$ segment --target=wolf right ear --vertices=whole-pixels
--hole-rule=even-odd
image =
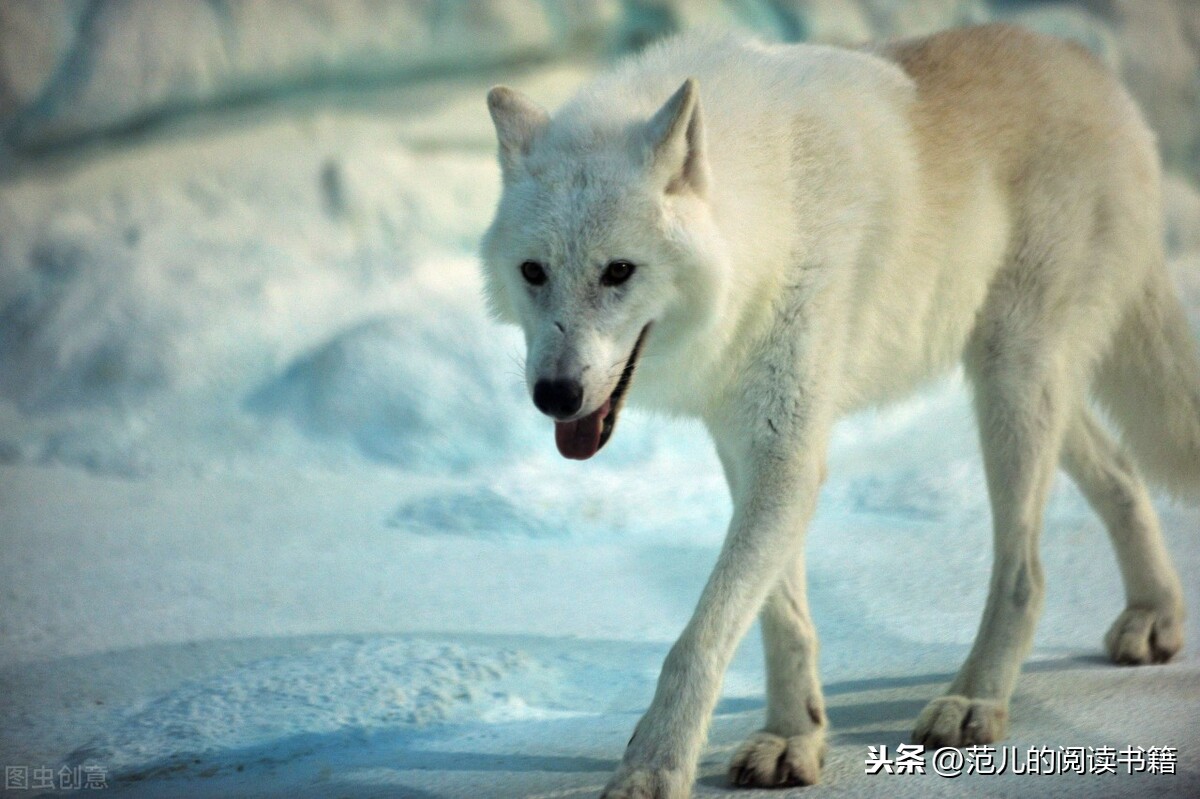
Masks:
[[[488,107],[495,126],[499,143],[499,158],[504,179],[508,181],[520,167],[521,162],[528,153],[534,141],[549,122],[549,115],[543,108],[521,93],[504,86],[495,86],[488,93]]]
[[[644,132],[649,148],[649,167],[662,182],[667,193],[678,193],[688,190],[703,196],[708,182],[708,169],[704,151],[704,138],[699,103],[699,93],[696,80],[689,77],[657,113],[650,120]]]

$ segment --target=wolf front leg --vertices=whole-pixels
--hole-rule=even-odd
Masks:
[[[813,509],[823,466],[823,449],[796,437],[786,441],[777,436],[771,444],[719,446],[729,476],[735,508],[726,541],[690,622],[666,658],[652,703],[633,734],[619,769],[602,795],[606,799],[676,799],[689,796],[697,761],[728,664],[740,640],[771,590],[778,585],[784,568],[795,563],[802,544],[803,529]]]
[[[767,672],[767,715],[765,727],[745,741],[732,758],[729,769],[731,784],[747,787],[775,787],[809,785],[818,783],[826,749],[825,735],[827,724],[817,666],[818,642],[808,609],[804,558],[802,551],[788,567],[768,596],[760,614]]]

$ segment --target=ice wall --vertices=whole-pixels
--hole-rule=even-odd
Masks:
[[[1181,163],[1199,152],[1195,107],[1200,103],[1200,12],[1193,0],[1086,0],[1074,3],[967,0],[738,0],[724,3],[687,0],[449,0],[431,3],[420,0],[212,0],[8,0],[0,6],[0,129],[8,146],[28,150],[102,133],[117,133],[170,116],[223,103],[246,103],[274,94],[417,80],[436,74],[480,72],[499,65],[610,53],[634,48],[657,36],[694,25],[738,25],[775,39],[853,43],[874,37],[916,35],[951,26],[1007,18],[1082,42],[1120,71],[1147,110],[1172,161]]]
[[[264,95],[371,81],[400,81],[483,68],[501,63],[553,58],[577,48],[596,50],[612,30],[616,7],[601,0],[579,0],[568,3],[499,0],[436,2],[372,0],[317,1],[263,0],[196,2],[192,0],[134,0],[130,2],[17,0],[0,5],[0,98],[6,139],[20,147],[34,147],[106,131],[116,132],[168,115],[225,102],[249,102]]]

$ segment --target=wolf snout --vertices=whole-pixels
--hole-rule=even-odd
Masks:
[[[538,409],[548,415],[557,419],[565,419],[577,413],[581,408],[583,396],[583,388],[580,382],[575,380],[549,380],[543,379],[536,382],[533,393],[533,402]]]

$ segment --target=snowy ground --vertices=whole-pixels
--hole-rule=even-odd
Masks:
[[[52,69],[71,38],[14,0],[0,17],[39,58],[0,58],[0,499],[0,765],[28,769],[91,766],[102,768],[113,793],[131,796],[493,797],[594,795],[606,780],[652,690],[663,654],[688,617],[721,541],[730,508],[714,454],[697,427],[629,412],[605,453],[586,465],[563,461],[521,388],[519,338],[484,318],[473,256],[499,187],[483,93],[494,82],[514,83],[552,106],[617,49],[667,23],[596,2],[557,16],[544,5],[499,4],[460,39],[486,41],[478,25],[544,22],[454,65],[438,60],[447,22],[358,85],[376,45],[352,13],[329,23],[341,42],[315,67],[281,45],[273,62],[246,62],[245,41],[191,83],[171,37],[140,74],[172,78],[122,82],[131,48],[159,42],[103,20],[126,6],[46,5],[82,15],[92,71]],[[983,603],[990,557],[990,524],[973,429],[960,380],[949,379],[895,409],[848,419],[837,429],[828,484],[810,538],[810,582],[835,745],[817,796],[1200,796],[1200,583],[1200,510],[1160,501],[1166,535],[1189,594],[1189,649],[1170,666],[1113,668],[1100,657],[1100,637],[1122,606],[1119,578],[1100,524],[1065,478],[1054,492],[1043,537],[1049,596],[1034,650],[1012,706],[1012,746],[1177,746],[1177,775],[895,777],[863,774],[868,744],[895,747],[966,656]],[[1086,41],[1137,86],[1174,87],[1147,96],[1172,170],[1166,201],[1172,270],[1200,331],[1200,195],[1195,192],[1199,15],[1155,22],[1162,10],[1095,16],[1075,6],[969,2],[921,3],[924,15],[851,0],[806,4],[803,30],[830,40],[983,19],[1000,9]],[[725,796],[724,762],[762,717],[762,675],[756,631],[745,642],[726,680],[696,794]],[[745,2],[731,20],[704,6],[675,5],[676,25],[715,21],[767,29],[762,4]],[[297,74],[342,63],[335,79],[296,89]],[[48,74],[60,82],[41,104],[16,105]],[[258,87],[234,104],[221,99],[244,85]],[[263,92],[266,80],[291,81],[288,92]]]
[[[51,466],[5,468],[0,523],[6,529],[2,753],[7,764],[102,763],[124,796],[588,796],[604,782],[650,693],[668,643],[684,623],[715,554],[724,513],[705,521],[625,520],[545,533],[397,523],[397,511],[447,484],[398,472],[124,479]],[[835,735],[823,793],[854,796],[909,791],[908,795],[1129,795],[1194,793],[1200,771],[1194,733],[1200,720],[1200,666],[1192,649],[1173,665],[1142,669],[1113,668],[1100,657],[1099,638],[1123,602],[1102,529],[1066,485],[1056,493],[1044,542],[1050,594],[1037,645],[1014,701],[1011,745],[1180,747],[1179,776],[924,779],[863,775],[866,745],[903,743],[917,712],[947,681],[967,650],[982,603],[988,565],[988,530],[961,397],[951,386],[879,435],[865,419],[843,439],[840,478],[832,481],[810,541],[813,607],[823,638],[822,666]],[[702,770],[701,795],[724,793],[720,775],[732,748],[761,722],[761,656],[749,639],[730,673]],[[1200,513],[1164,506],[1170,544],[1183,574],[1197,574]],[[628,477],[680,487],[693,462],[650,462]],[[497,517],[501,502],[473,511],[467,501],[464,522]],[[927,468],[910,462],[914,449],[933,458]],[[599,520],[615,512],[597,502],[591,515]],[[940,448],[927,445],[931,426],[940,429]],[[1188,604],[1198,608],[1200,593],[1191,579]]]

